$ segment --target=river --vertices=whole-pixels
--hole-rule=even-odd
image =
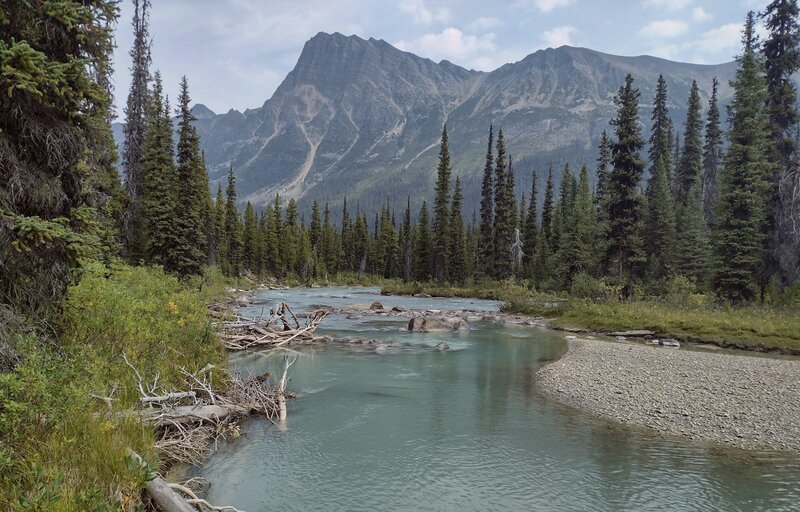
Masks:
[[[552,402],[536,394],[533,376],[537,369],[565,353],[564,334],[539,328],[475,322],[469,332],[424,334],[405,331],[407,319],[372,315],[348,319],[343,315],[329,316],[317,333],[335,337],[358,336],[409,344],[382,354],[336,343],[299,349],[305,354],[291,368],[290,389],[300,395],[289,403],[285,429],[257,419],[243,424],[245,435],[221,447],[203,467],[189,469],[188,476],[201,476],[213,483],[207,495],[210,503],[231,505],[246,511],[362,510],[366,511],[403,510],[459,511],[518,510],[566,511],[631,510],[761,511],[800,510],[800,457],[789,454],[744,451],[655,435],[619,426]],[[412,309],[497,310],[498,302],[469,299],[383,297],[372,288],[323,288],[260,292],[244,314],[257,317],[263,308],[285,300],[297,311],[308,311],[319,305],[337,306],[381,301],[386,307],[401,306]],[[243,371],[281,370],[282,357],[258,351],[232,355],[231,366]],[[451,347],[443,353],[432,348],[442,340]]]

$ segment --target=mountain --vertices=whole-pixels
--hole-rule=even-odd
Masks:
[[[261,206],[280,193],[283,197],[316,198],[339,204],[343,196],[359,201],[361,208],[372,212],[387,198],[399,207],[409,194],[416,203],[432,193],[441,127],[447,122],[454,173],[461,175],[465,185],[465,212],[476,210],[489,124],[503,129],[520,191],[530,188],[530,173],[535,168],[541,177],[551,162],[558,172],[567,161],[575,170],[584,164],[594,168],[599,137],[616,111],[612,99],[629,71],[641,93],[641,116],[646,136],[657,76],[663,73],[669,87],[669,106],[677,130],[682,128],[691,81],[696,78],[706,105],[713,77],[720,78],[720,98],[724,102],[733,94],[728,85],[735,72],[735,62],[716,65],[685,64],[648,56],[622,57],[571,46],[542,50],[490,72],[468,70],[446,61],[436,62],[397,49],[385,41],[333,34],[319,33],[306,43],[296,65],[262,108],[216,114],[198,105],[198,126],[212,181],[223,178],[229,165],[234,166],[240,197]]]

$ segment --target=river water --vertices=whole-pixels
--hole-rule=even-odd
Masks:
[[[290,403],[285,429],[257,419],[243,424],[244,436],[220,448],[203,467],[189,469],[189,476],[202,476],[213,482],[207,496],[210,503],[232,505],[247,512],[325,510],[348,511],[420,510],[443,511],[531,510],[554,511],[657,511],[670,510],[727,511],[800,511],[800,456],[735,450],[628,429],[554,403],[535,393],[533,372],[566,352],[563,334],[538,328],[475,322],[468,333],[407,333],[405,318],[369,315],[349,320],[343,315],[332,315],[317,332],[335,337],[361,335],[369,338],[411,344],[384,354],[339,344],[300,348],[304,354],[291,368],[290,388],[301,395]],[[296,311],[309,311],[318,305],[337,306],[381,301],[384,305],[420,309],[497,310],[498,302],[469,299],[432,299],[380,296],[375,288],[324,288],[260,292],[254,305],[242,313],[257,317],[263,308],[285,300]],[[283,357],[250,351],[232,356],[232,366],[243,371],[280,371]],[[452,349],[442,353],[431,348],[444,340]]]

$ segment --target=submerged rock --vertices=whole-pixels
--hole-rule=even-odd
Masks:
[[[438,318],[415,316],[410,319],[408,325],[408,330],[414,332],[436,332],[457,331],[469,330],[470,327],[466,320],[459,318],[446,318],[442,319]]]
[[[373,311],[381,310],[385,309],[382,303],[378,301],[376,301],[371,304],[369,309]]]
[[[444,342],[440,342],[435,346],[435,350],[440,351],[445,351],[450,349],[449,345],[448,344]]]
[[[424,293],[416,293],[418,294],[414,294],[413,297],[422,298],[431,298],[431,295]]]
[[[676,348],[680,348],[680,344],[677,340],[673,339],[661,339],[663,340],[659,340],[659,344],[666,347]]]

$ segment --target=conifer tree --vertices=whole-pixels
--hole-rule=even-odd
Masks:
[[[312,211],[311,222],[309,230],[309,239],[311,244],[312,250],[316,254],[321,253],[319,246],[322,238],[322,222],[320,217],[319,204],[315,198],[312,203]]]
[[[493,128],[490,123],[489,137],[485,163],[481,189],[480,218],[480,230],[479,261],[476,269],[480,276],[490,276],[494,274],[493,262],[494,252],[493,240],[494,214],[494,193],[493,132]]]
[[[648,151],[650,164],[650,174],[654,175],[660,162],[664,161],[664,167],[667,174],[667,180],[669,183],[672,164],[672,124],[667,105],[667,85],[663,75],[659,75],[651,118],[653,122],[649,141],[650,147]]]
[[[170,253],[176,241],[177,236],[174,215],[176,210],[177,196],[172,133],[172,124],[170,116],[169,105],[163,96],[163,88],[160,74],[156,71],[148,105],[141,164],[138,169],[141,188],[137,207],[138,241],[141,245],[137,250],[143,251],[142,255],[146,261],[168,266]],[[129,255],[133,255],[133,247],[129,247]]]
[[[601,208],[607,196],[608,179],[608,175],[610,171],[611,161],[611,141],[605,130],[602,131],[599,147],[599,156],[597,161],[596,184],[595,204],[598,210],[599,222],[601,220],[606,208]]]
[[[466,270],[466,234],[462,211],[462,207],[463,197],[460,177],[456,176],[455,186],[450,210],[451,214],[450,226],[451,240],[451,244],[449,252],[450,259],[449,264],[450,273],[449,278],[453,283],[463,283],[467,277]]]
[[[509,196],[509,183],[513,183],[513,178],[507,177],[505,146],[502,129],[498,134],[496,148],[497,153],[495,167],[494,199],[495,207],[494,238],[493,242],[494,250],[494,277],[502,279],[510,276],[512,268],[511,249],[514,226],[513,220],[516,213],[513,203],[513,196]]]
[[[283,277],[283,252],[281,248],[283,243],[282,239],[283,227],[283,215],[280,195],[276,193],[274,201],[272,205],[265,214],[269,218],[265,221],[266,227],[266,232],[265,236],[268,267],[274,276],[279,277]]]
[[[434,245],[433,263],[434,267],[434,276],[437,281],[442,282],[447,278],[447,256],[450,248],[449,233],[449,226],[451,217],[448,209],[450,200],[449,189],[452,170],[451,168],[446,125],[442,131],[439,158],[437,169],[437,178],[435,192],[433,231]]]
[[[413,272],[414,256],[414,238],[412,230],[410,196],[407,201],[407,205],[404,214],[402,229],[403,236],[402,255],[402,277],[405,282],[411,281],[414,276]]]
[[[710,248],[707,228],[703,213],[703,208],[699,182],[689,189],[685,206],[678,209],[679,215],[678,224],[680,228],[677,232],[677,247],[681,249],[676,253],[677,270],[679,274],[690,278],[700,286],[704,286],[707,280],[710,254]]]
[[[423,201],[419,214],[416,237],[415,238],[415,251],[414,264],[416,279],[422,281],[427,281],[431,279],[432,273],[432,249],[433,251],[429,222],[430,224],[428,209],[426,201]]]
[[[526,248],[524,261],[525,275],[529,278],[532,274],[532,269],[539,230],[537,220],[537,188],[536,184],[537,178],[535,170],[532,172],[531,183],[530,200],[528,204],[528,210],[525,217],[523,236],[524,247]]]
[[[345,196],[343,203],[342,214],[341,237],[341,252],[338,258],[344,271],[355,271],[355,252],[353,226],[347,204],[347,199]]]
[[[649,194],[644,222],[645,226],[644,236],[647,260],[647,276],[652,285],[662,286],[673,271],[673,252],[675,248],[675,226],[674,204],[667,177],[666,166],[664,160],[659,160],[655,172],[650,178],[648,186]]]
[[[720,198],[715,236],[715,253],[717,264],[713,285],[718,295],[734,303],[750,302],[756,297],[758,286],[758,276],[762,267],[765,184],[769,177],[767,115],[765,106],[768,99],[763,67],[755,48],[755,14],[751,11],[747,16],[743,39],[744,50],[738,61],[736,77],[732,85],[735,91],[728,113],[729,131],[727,135],[730,143],[725,155],[721,178]]]
[[[243,230],[243,267],[258,275],[258,268],[257,263],[259,246],[260,244],[259,239],[258,226],[255,211],[250,201],[246,202],[245,214]]]
[[[353,237],[354,253],[356,265],[355,270],[360,278],[364,276],[368,262],[369,248],[369,240],[368,223],[366,214],[357,211],[355,225],[354,223]]]
[[[716,77],[712,80],[712,92],[709,102],[709,107],[707,115],[703,161],[702,198],[704,214],[709,230],[713,230],[716,224],[716,208],[719,198],[719,190],[718,169],[722,162],[722,131],[720,125],[720,114],[718,104],[718,81]]]
[[[237,200],[237,196],[235,186],[235,178],[232,166],[229,168],[226,192],[225,221],[225,260],[228,273],[233,276],[238,277],[241,271],[242,255],[242,244],[241,229],[238,210],[236,206]]]
[[[554,189],[553,170],[551,165],[548,171],[548,177],[546,183],[545,193],[541,219],[541,230],[542,236],[550,249],[552,251],[554,247],[553,235],[552,235],[554,212]]]
[[[213,243],[212,248],[213,265],[219,265],[224,266],[223,260],[225,256],[225,233],[226,205],[222,190],[221,182],[218,182],[218,188],[214,205],[213,226],[214,236],[212,240]]]
[[[596,214],[593,202],[592,192],[589,183],[588,170],[585,164],[581,169],[573,210],[572,221],[574,226],[571,230],[572,238],[570,242],[572,262],[567,282],[571,282],[575,275],[580,272],[593,273],[596,267],[596,253],[595,246],[597,235],[597,227]]]
[[[616,118],[610,123],[615,127],[616,139],[612,144],[612,159],[613,167],[609,176],[608,189],[608,240],[607,251],[614,264],[615,272],[620,281],[625,284],[629,295],[632,291],[632,284],[639,274],[639,263],[643,260],[641,233],[641,198],[638,191],[644,166],[640,153],[644,143],[641,136],[638,115],[639,90],[633,86],[633,77],[629,73],[614,100],[619,109]]]
[[[684,129],[684,140],[681,158],[678,165],[675,181],[676,198],[681,205],[685,202],[688,191],[698,180],[702,173],[702,159],[703,155],[702,134],[703,125],[701,113],[701,102],[697,82],[693,79],[688,102],[688,111]]]
[[[150,76],[149,68],[151,61],[149,27],[149,16],[150,0],[133,0],[134,13],[133,17],[134,41],[130,51],[131,63],[131,83],[124,112],[126,117],[123,129],[122,167],[124,171],[124,180],[129,202],[122,223],[128,254],[135,261],[145,256],[147,242],[142,230],[147,228],[138,216],[143,212],[140,201],[143,190],[143,181],[141,168],[144,156],[144,147]]]
[[[282,246],[282,257],[286,268],[286,272],[295,272],[300,276],[302,267],[305,263],[300,252],[302,242],[299,221],[299,214],[297,202],[294,198],[290,198],[287,204],[281,242]]]
[[[800,118],[798,111],[796,90],[792,78],[800,68],[800,25],[798,21],[799,10],[796,0],[772,0],[761,15],[769,33],[762,46],[765,59],[766,77],[768,92],[768,126],[771,142],[769,156],[773,166],[766,207],[768,239],[768,254],[766,260],[766,279],[775,274],[783,285],[790,285],[795,281],[800,271],[800,227],[798,221],[800,217],[800,175],[797,168],[797,125]]]
[[[180,203],[176,202],[175,222],[178,229],[175,244],[171,251],[171,269],[181,275],[200,274],[203,266],[207,261],[207,251],[208,243],[204,222],[207,217],[205,210],[211,201],[205,201],[208,194],[208,181],[200,153],[198,132],[192,123],[196,120],[190,109],[190,101],[187,78],[183,77],[180,84],[179,105],[177,112],[179,117],[178,128],[178,139],[176,156],[178,187],[177,192]]]
[[[329,205],[326,201],[323,214],[322,233],[322,249],[321,254],[325,269],[328,273],[335,274],[337,271],[337,256],[338,252],[336,248],[336,234],[331,223]]]

